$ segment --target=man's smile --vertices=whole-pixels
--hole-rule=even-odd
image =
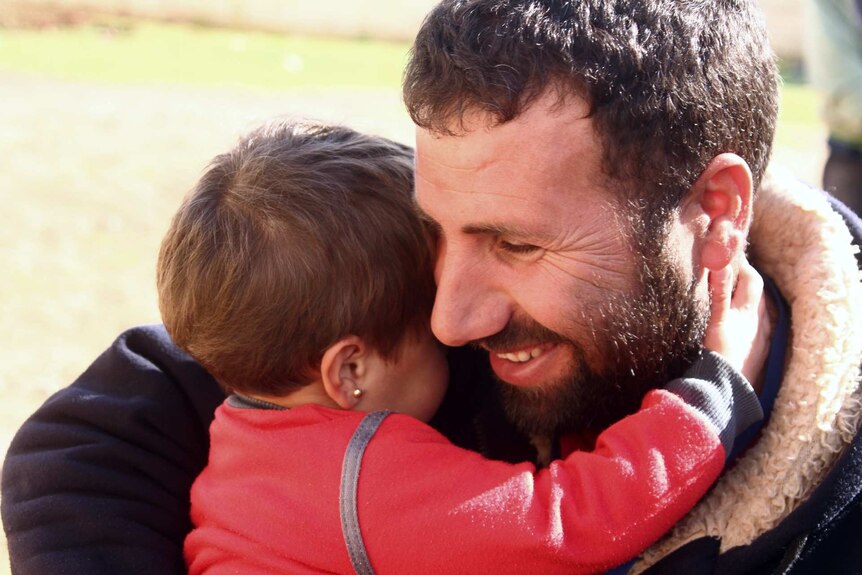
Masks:
[[[557,379],[557,375],[570,363],[570,358],[566,351],[567,346],[560,343],[555,342],[528,346],[516,350],[498,351],[489,350],[489,360],[492,369],[499,379],[511,385],[527,387],[539,387]]]
[[[545,344],[506,352],[489,350],[488,351],[493,354],[502,359],[517,363],[524,363],[542,355],[546,349],[548,349],[554,344]]]

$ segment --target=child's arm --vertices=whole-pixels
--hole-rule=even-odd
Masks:
[[[719,355],[707,353],[693,365],[685,378],[671,382],[666,390],[653,390],[645,398],[640,411],[616,423],[599,436],[594,452],[577,452],[539,472],[530,464],[511,465],[485,460],[474,453],[455,448],[427,428],[427,442],[413,437],[411,445],[403,445],[404,434],[415,422],[395,415],[382,423],[388,430],[368,445],[359,485],[359,522],[370,560],[377,573],[426,572],[562,573],[594,573],[619,564],[643,551],[692,508],[720,473],[735,436],[762,415],[755,395],[749,384]],[[752,298],[759,299],[757,281],[749,276],[730,300],[730,277],[724,273],[711,280],[713,291],[721,290],[712,311],[714,316],[728,319],[731,310],[751,310]],[[757,333],[758,314],[738,313]],[[737,362],[751,354],[730,354]],[[726,322],[715,330],[728,330],[732,322]]]

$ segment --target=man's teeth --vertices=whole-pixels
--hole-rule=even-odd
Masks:
[[[497,357],[513,362],[520,363],[526,362],[531,359],[539,357],[543,352],[542,348],[536,347],[530,350],[521,350],[516,352],[496,353]]]

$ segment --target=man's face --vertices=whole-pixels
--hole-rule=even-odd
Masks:
[[[437,295],[432,316],[432,331],[446,345],[457,346],[472,343],[486,349],[510,417],[529,433],[597,430],[636,409],[646,390],[661,384],[698,349],[706,317],[693,294],[690,248],[669,230],[674,249],[647,249],[667,243],[664,238],[650,238],[646,247],[632,236],[623,205],[609,188],[600,168],[601,150],[583,101],[572,98],[556,109],[544,98],[512,122],[490,128],[485,115],[468,116],[464,135],[440,136],[420,129],[417,134],[416,194],[418,205],[438,230]]]

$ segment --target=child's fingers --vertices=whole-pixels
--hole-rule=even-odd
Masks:
[[[721,269],[709,272],[709,284],[711,297],[710,301],[711,315],[711,322],[716,323],[721,322],[727,312],[730,308],[733,290],[732,279],[733,273],[729,265]]]
[[[763,280],[759,273],[752,267],[746,258],[742,258],[739,267],[739,275],[735,291],[733,295],[732,304],[734,308],[739,309],[757,306],[761,303],[764,285]]]

